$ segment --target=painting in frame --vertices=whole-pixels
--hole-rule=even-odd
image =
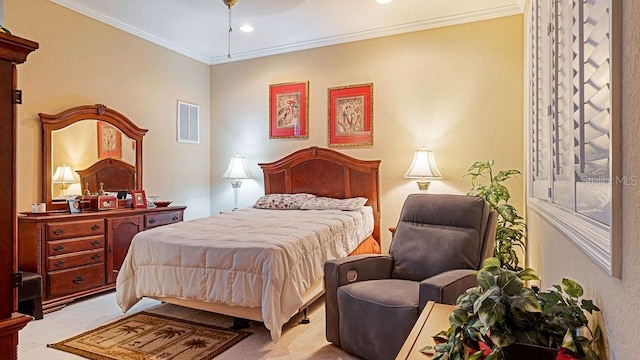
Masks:
[[[122,140],[120,131],[112,125],[106,122],[98,121],[97,124],[98,159],[111,158],[120,159],[122,156]]]
[[[308,138],[308,107],[309,81],[303,82],[296,82],[276,84],[271,84],[269,90],[269,106],[270,126],[269,139],[293,138]]]
[[[131,191],[132,199],[132,207],[135,208],[147,208],[147,202],[146,195],[144,190],[133,190]]]
[[[373,145],[373,83],[328,88],[328,147],[334,147],[365,146],[369,146]]]

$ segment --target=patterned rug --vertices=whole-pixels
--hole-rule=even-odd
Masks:
[[[57,343],[46,345],[49,347],[58,349],[90,359],[100,360],[210,360],[251,334],[247,332],[227,329],[145,312],[140,312]]]

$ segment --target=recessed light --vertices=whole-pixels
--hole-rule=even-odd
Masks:
[[[393,0],[375,0],[378,2],[376,3],[382,4],[386,4],[391,2]]]
[[[251,25],[247,24],[245,24],[239,27],[239,29],[243,32],[250,32],[254,31],[254,29]]]

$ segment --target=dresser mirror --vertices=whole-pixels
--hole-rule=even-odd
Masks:
[[[122,114],[101,104],[70,108],[57,115],[39,114],[43,128],[43,143],[42,180],[43,197],[48,209],[53,210],[65,209],[67,205],[66,200],[82,194],[95,194],[102,190],[107,192],[128,191],[142,188],[142,140],[147,130],[140,128]]]

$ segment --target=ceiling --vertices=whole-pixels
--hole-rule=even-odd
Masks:
[[[390,35],[522,13],[524,0],[395,0],[387,4],[379,4],[374,0],[239,0],[231,9],[232,31],[230,35],[230,59],[228,58],[229,10],[221,0],[49,0],[58,4],[207,64],[216,64]],[[249,22],[255,30],[250,33],[241,32],[238,27]]]

